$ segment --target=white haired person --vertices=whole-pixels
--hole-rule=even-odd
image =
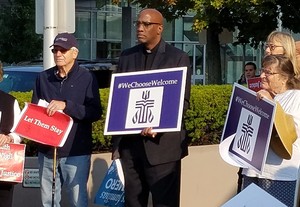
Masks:
[[[262,61],[263,69],[261,70],[262,90],[258,91],[257,94],[258,99],[267,99],[275,101],[281,106],[284,112],[284,117],[290,117],[289,123],[286,126],[292,127],[294,133],[287,133],[285,134],[289,136],[283,136],[280,130],[282,130],[279,124],[284,124],[285,120],[289,120],[283,118],[277,122],[276,120],[277,112],[276,109],[275,122],[275,127],[279,137],[272,134],[271,142],[266,161],[265,166],[261,174],[260,174],[253,170],[244,168],[242,174],[242,189],[246,188],[249,184],[254,183],[283,203],[289,207],[293,207],[296,194],[296,187],[298,175],[298,171],[300,162],[300,141],[299,137],[300,133],[300,89],[300,83],[296,76],[293,65],[289,58],[288,58],[283,55],[266,55]],[[281,142],[284,147],[279,147]],[[289,127],[282,127],[285,130]],[[295,135],[292,137],[288,137],[292,134]]]
[[[54,152],[53,148],[47,145],[39,144],[38,151],[40,180],[41,184],[41,191],[42,207],[54,206],[59,207],[61,199],[61,190],[63,185],[65,186],[69,197],[69,207],[88,207],[88,199],[87,184],[90,171],[92,147],[92,123],[100,119],[102,112],[98,83],[96,78],[93,73],[79,66],[77,58],[79,52],[77,41],[73,34],[67,33],[61,33],[56,36],[52,45],[51,44],[55,66],[40,73],[37,78],[35,87],[33,91],[32,102],[36,104],[41,100],[46,100],[49,104],[46,111],[50,117],[60,109],[66,114],[73,118],[73,124],[65,144],[57,149],[57,155],[58,157],[56,169],[55,193],[54,198],[56,199],[51,198],[52,191],[53,159]]]

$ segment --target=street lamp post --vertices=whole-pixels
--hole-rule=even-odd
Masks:
[[[49,47],[53,44],[53,40],[58,33],[64,32],[75,33],[75,0],[36,0],[36,34],[43,34],[43,66],[45,70],[55,65],[51,51]]]

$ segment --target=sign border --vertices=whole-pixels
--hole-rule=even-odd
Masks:
[[[110,118],[112,102],[113,95],[116,82],[115,83],[116,78],[121,77],[129,76],[142,75],[146,75],[158,73],[167,73],[179,71],[182,71],[180,97],[179,104],[177,122],[176,127],[165,128],[153,127],[153,132],[165,132],[180,131],[181,129],[182,118],[184,101],[185,90],[187,73],[187,67],[173,67],[175,68],[153,69],[155,70],[139,71],[132,72],[118,73],[112,74],[108,104],[106,117],[104,131],[104,135],[111,135],[132,134],[139,134],[143,128],[143,127],[136,129],[132,129],[120,131],[109,131],[108,128],[110,120]]]
[[[255,144],[255,150],[261,151],[261,153],[264,157],[260,157],[258,156],[262,156],[255,153],[254,155],[257,159],[261,160],[260,166],[258,167],[253,165],[252,161],[248,160],[241,155],[236,152],[232,150],[232,144],[230,145],[228,150],[229,156],[235,162],[242,167],[246,168],[250,168],[256,171],[261,174],[263,170],[264,166],[266,160],[273,127],[275,113],[276,107],[276,103],[270,100],[266,99],[261,99],[263,100],[259,100],[259,102],[268,104],[272,107],[270,117],[269,126],[267,134],[268,134],[265,143],[267,145],[263,146],[257,147],[257,144]],[[233,129],[229,130],[228,128],[229,128],[227,124],[228,122],[229,116],[231,116],[233,99],[235,98],[235,94],[236,90],[242,90],[250,94],[251,95],[256,97],[256,92],[241,85],[236,83],[234,83],[232,94],[231,96],[229,105],[222,135],[220,142],[220,146],[222,149],[222,143],[224,140],[229,138],[229,137],[235,136],[236,130],[237,129]],[[235,137],[234,137],[232,143],[234,142]],[[266,130],[265,128],[262,130]],[[261,128],[261,126],[258,127]],[[259,136],[258,139],[259,141]]]

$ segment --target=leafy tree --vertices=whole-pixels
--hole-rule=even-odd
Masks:
[[[41,36],[35,34],[35,0],[9,0],[7,4],[1,5],[0,10],[0,59],[4,62],[11,63],[34,59],[39,56],[42,52],[43,46],[43,41]]]
[[[171,20],[185,14],[190,10],[195,12],[193,30],[199,32],[203,30],[207,30],[207,57],[209,57],[207,61],[208,81],[209,83],[222,84],[221,75],[220,47],[219,38],[219,34],[225,29],[232,31],[239,30],[239,33],[237,37],[238,41],[234,44],[245,44],[249,43],[255,47],[262,41],[264,41],[269,33],[277,28],[277,18],[279,14],[279,10],[275,0],[166,0],[162,1],[156,0],[135,0],[131,3],[139,3],[141,7],[149,7],[156,8],[163,13],[167,20]]]
[[[193,9],[196,12],[195,21],[192,29],[199,32],[206,28],[207,32],[207,54],[208,58],[207,63],[209,76],[208,77],[208,82],[218,84],[222,83],[221,76],[220,51],[219,40],[219,35],[223,30],[225,28],[232,32],[238,29],[239,33],[237,37],[238,41],[234,44],[249,44],[255,47],[262,41],[264,41],[270,32],[276,29],[277,25],[277,18],[279,14],[279,11],[277,6],[273,0],[251,0],[247,1],[243,0],[195,0],[196,3]]]
[[[138,3],[142,8],[147,7],[156,8],[163,13],[164,17],[168,20],[171,20],[185,14],[190,10],[195,12],[193,31],[200,32],[206,29],[207,33],[207,60],[208,82],[211,83],[218,84],[222,83],[221,76],[222,72],[221,70],[220,53],[219,34],[225,29],[233,32],[234,31],[238,30],[237,41],[233,44],[249,44],[254,47],[258,46],[260,42],[265,41],[269,33],[277,29],[279,16],[281,19],[283,28],[289,29],[296,33],[300,32],[300,28],[298,25],[300,21],[300,15],[298,11],[300,10],[300,0],[131,0],[133,1],[127,0],[128,4],[133,3]],[[113,2],[118,3],[121,1],[119,0],[113,0]]]
[[[188,10],[194,6],[194,1],[192,0],[132,0],[132,3],[137,3],[141,6],[140,7],[144,8],[146,7],[155,8],[161,12],[166,20],[170,21],[183,15],[185,15]]]
[[[300,6],[300,1],[298,0],[288,0],[284,1],[280,0],[276,0],[276,2],[279,6],[280,12],[281,10],[281,15],[282,27],[287,28],[291,30],[295,33],[300,33],[300,29],[299,25],[300,19],[300,12],[299,14]]]

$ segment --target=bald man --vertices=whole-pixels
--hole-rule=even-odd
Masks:
[[[150,191],[152,195],[152,202],[154,207],[178,207],[180,204],[180,187],[181,165],[181,159],[188,154],[188,142],[184,124],[182,122],[182,129],[178,132],[171,132],[159,133],[153,132],[151,127],[147,127],[142,130],[140,134],[119,136],[113,136],[113,158],[121,158],[125,179],[125,202],[127,207],[143,207],[147,206],[149,194]],[[161,13],[154,9],[143,9],[140,13],[136,22],[135,22],[137,37],[139,44],[122,52],[117,70],[120,73],[124,72],[160,69],[185,66],[188,67],[184,103],[184,113],[189,106],[190,88],[191,84],[190,63],[188,55],[184,52],[168,44],[162,39],[163,25],[163,17]]]

